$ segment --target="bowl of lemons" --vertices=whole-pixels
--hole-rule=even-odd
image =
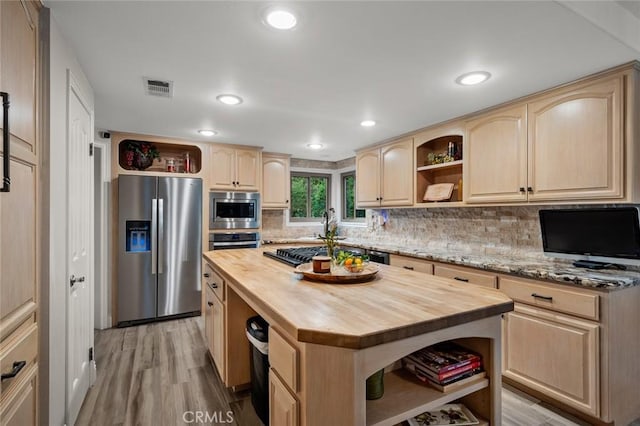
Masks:
[[[365,256],[352,256],[345,259],[343,263],[343,267],[349,272],[354,273],[358,273],[364,271],[365,268],[369,261]]]

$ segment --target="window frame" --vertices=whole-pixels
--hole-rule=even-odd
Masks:
[[[366,220],[366,210],[357,208],[356,203],[356,170],[351,170],[341,173],[340,174],[341,210],[341,222],[354,223],[364,223]],[[354,208],[354,217],[350,218],[346,217],[347,209],[347,198],[346,200],[347,192],[345,186],[345,179],[350,176],[353,176],[354,182],[354,192],[353,190],[354,198],[353,202]],[[356,217],[356,210],[361,210],[365,212],[365,216],[361,217]]]
[[[327,179],[326,195],[326,211],[328,211],[331,206],[331,197],[332,173],[323,173],[300,171],[290,171],[289,183],[291,196],[291,202],[288,210],[289,222],[304,223],[309,223],[310,222],[315,223],[322,219],[322,217],[312,217],[308,216],[302,217],[292,217],[293,202],[292,179],[295,177],[302,177],[308,179],[306,203],[306,211],[309,215],[311,211],[311,191],[310,178],[314,177],[325,178]]]

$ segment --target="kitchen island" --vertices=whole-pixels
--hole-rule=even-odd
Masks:
[[[335,425],[392,425],[451,401],[461,401],[477,415],[498,426],[501,422],[501,363],[501,314],[513,310],[513,301],[495,289],[471,287],[453,280],[380,264],[380,271],[374,280],[362,284],[333,285],[304,280],[290,267],[263,256],[262,249],[243,249],[205,252],[205,288],[211,321],[206,329],[213,360],[226,386],[238,386],[249,382],[249,346],[244,334],[245,320],[257,312],[269,323],[270,395],[270,424]],[[402,357],[423,347],[447,340],[454,340],[482,355],[487,377],[446,393],[427,387],[397,368]],[[369,401],[365,398],[366,378],[383,368],[387,371],[384,378],[385,392],[381,399]]]

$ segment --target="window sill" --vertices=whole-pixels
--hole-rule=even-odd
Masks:
[[[368,226],[367,225],[366,221],[358,222],[343,221],[339,223],[339,226],[346,227],[361,228],[365,228]]]

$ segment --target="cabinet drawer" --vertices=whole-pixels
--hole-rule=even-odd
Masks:
[[[269,359],[270,365],[278,374],[282,379],[294,392],[298,392],[298,352],[296,348],[292,346],[277,332],[272,327],[269,331]]]
[[[29,368],[25,367],[15,379],[15,385],[11,385],[12,391],[3,393],[0,403],[0,424],[4,426],[7,425],[32,426],[37,425],[37,383],[38,379],[37,372],[38,366],[35,362]]]
[[[433,264],[427,261],[404,256],[391,254],[390,257],[390,265],[400,267],[405,269],[412,270],[429,274],[433,274]]]
[[[203,273],[205,285],[211,288],[216,295],[221,301],[225,301],[225,294],[224,290],[225,286],[225,282],[223,278],[207,263],[205,263],[204,274]]]
[[[503,277],[500,277],[500,290],[516,301],[560,312],[568,313],[590,319],[599,320],[599,296],[595,294],[560,288],[558,286],[539,284],[527,281]]]
[[[0,370],[2,374],[11,373],[14,369],[14,365],[20,369],[17,375],[13,378],[3,380],[0,393],[3,396],[13,388],[15,383],[20,382],[20,377],[36,362],[37,348],[37,326],[31,318],[24,323],[13,333],[6,339],[2,343],[0,347]],[[16,363],[24,363],[24,365]],[[22,367],[17,366],[22,365]]]
[[[492,288],[497,288],[497,276],[487,273],[469,271],[469,269],[450,266],[434,265],[434,275],[449,278],[460,281]]]

